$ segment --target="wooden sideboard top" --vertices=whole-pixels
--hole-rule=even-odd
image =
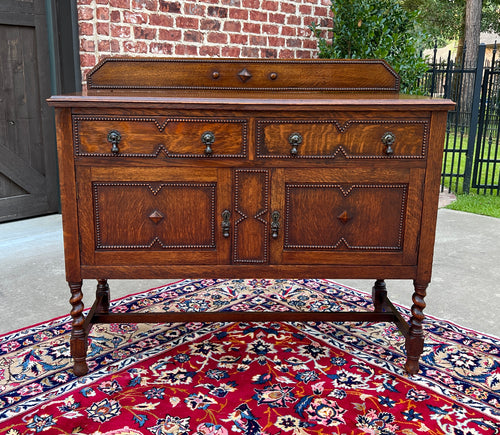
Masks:
[[[65,107],[92,107],[105,106],[109,107],[132,106],[136,108],[178,108],[183,107],[209,109],[213,107],[238,110],[262,110],[271,109],[277,105],[282,106],[287,106],[288,110],[309,110],[340,109],[348,105],[352,108],[379,110],[389,109],[408,110],[412,108],[417,108],[421,110],[430,109],[451,110],[456,106],[454,102],[448,99],[415,95],[397,94],[350,93],[328,92],[290,92],[284,91],[243,93],[235,91],[215,91],[171,90],[167,91],[108,90],[104,91],[85,92],[53,96],[47,100],[50,106]]]
[[[263,110],[286,106],[288,110],[305,110],[339,109],[347,104],[352,108],[382,110],[390,106],[399,110],[408,110],[412,108],[450,110],[455,106],[451,100],[422,96],[399,94],[399,76],[382,60],[267,60],[245,59],[161,58],[105,58],[88,74],[88,89],[84,92],[50,97],[49,105],[63,107],[132,106],[136,108],[224,108],[228,110]]]

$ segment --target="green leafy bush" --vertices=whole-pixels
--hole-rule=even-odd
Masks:
[[[385,59],[401,77],[401,91],[408,93],[418,93],[418,79],[427,71],[427,66],[420,54],[420,49],[424,46],[425,34],[419,27],[418,18],[418,13],[405,10],[397,0],[331,0],[331,7],[333,18],[333,26],[330,30],[332,39],[323,38],[323,32],[315,22],[309,26],[318,40],[319,58]]]

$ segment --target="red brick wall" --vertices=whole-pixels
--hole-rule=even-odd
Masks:
[[[160,56],[279,58],[309,58],[317,56],[317,45],[307,25],[314,21],[326,26],[328,22],[330,0],[189,0],[185,1],[165,0],[77,0],[80,38],[80,58],[84,83],[87,72],[103,57],[123,55]]]

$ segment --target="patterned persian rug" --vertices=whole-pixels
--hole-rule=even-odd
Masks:
[[[337,434],[450,434],[471,435],[500,433],[500,394],[499,340],[434,318],[428,318],[425,324],[426,344],[419,375],[409,376],[404,373],[404,340],[391,323],[252,323],[118,324],[93,326],[89,349],[90,374],[78,379],[72,374],[69,350],[70,317],[65,317],[9,334],[0,337],[0,434],[193,434],[197,435],[252,434],[272,435]],[[114,312],[169,310],[193,311],[222,310],[364,310],[371,308],[371,296],[326,280],[186,280],[113,302]],[[399,308],[404,316],[408,317],[408,309]]]

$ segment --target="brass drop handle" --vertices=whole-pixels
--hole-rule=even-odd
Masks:
[[[395,141],[395,135],[391,132],[386,132],[382,137],[382,142],[386,147],[386,151],[385,149],[386,154],[391,155],[395,152],[394,151],[392,147]]]
[[[206,146],[205,150],[205,154],[210,155],[213,153],[212,146],[211,148],[212,145],[215,141],[215,135],[212,131],[207,131],[202,134],[201,139],[202,143]]]
[[[273,211],[271,215],[271,235],[273,239],[277,239],[280,226],[280,221],[279,223],[280,215],[279,211]]]
[[[295,132],[295,133],[290,134],[288,140],[291,146],[290,153],[294,156],[298,154],[298,151],[297,147],[302,143],[303,139],[300,133]]]
[[[222,224],[221,224],[223,236],[227,239],[230,235],[230,219],[231,215],[230,211],[226,209],[222,213]]]
[[[112,130],[108,132],[107,140],[111,143],[111,152],[114,154],[118,154],[120,150],[119,149],[118,145],[121,139],[121,135],[118,131],[114,130]]]

